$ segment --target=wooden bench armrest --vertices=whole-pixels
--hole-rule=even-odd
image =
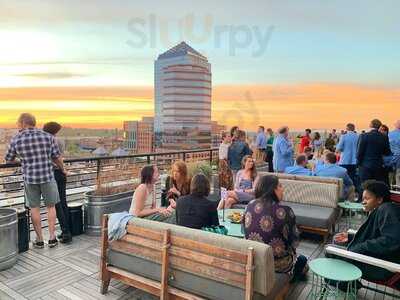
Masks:
[[[398,264],[387,261],[380,259],[375,258],[365,255],[360,254],[350,251],[332,246],[328,246],[327,245],[326,250],[327,253],[357,261],[367,264],[385,269],[391,272],[398,273],[400,273],[400,264]]]

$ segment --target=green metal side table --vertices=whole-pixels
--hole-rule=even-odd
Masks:
[[[227,235],[240,238],[244,238],[244,234],[243,230],[242,225],[241,223],[233,223],[226,217],[229,215],[234,212],[239,212],[244,213],[244,209],[227,209],[223,210],[218,210],[219,221],[220,225],[223,225],[228,231]]]
[[[338,259],[326,258],[319,258],[310,262],[309,266],[312,273],[312,287],[307,299],[340,299],[353,300],[357,299],[357,293],[356,282],[361,278],[362,274],[361,270],[357,267],[347,262]],[[338,286],[346,286],[345,291],[340,290]]]
[[[338,205],[341,208],[345,211],[346,209],[348,212],[346,218],[346,230],[350,228],[351,228],[352,222],[352,215],[354,211],[355,216],[357,213],[361,213],[361,215],[364,211],[364,208],[362,204],[361,203],[346,201],[342,202],[339,202]]]

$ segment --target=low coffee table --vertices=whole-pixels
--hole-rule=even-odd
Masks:
[[[362,274],[361,270],[357,267],[348,262],[337,259],[327,258],[320,258],[312,260],[309,264],[310,269],[312,272],[312,287],[307,299],[338,299],[357,300],[357,293],[356,282],[361,278]],[[342,285],[346,286],[346,291],[341,291],[338,285]]]
[[[242,224],[240,223],[233,223],[228,219],[228,215],[232,214],[234,212],[239,212],[244,213],[244,209],[225,209],[224,211],[222,210],[218,210],[219,221],[220,225],[223,225],[228,231],[227,235],[242,238],[244,238],[244,233],[242,229]],[[224,218],[223,220],[223,216],[224,214]]]
[[[361,203],[346,201],[342,202],[339,202],[338,205],[341,208],[345,211],[346,210],[347,210],[346,223],[346,230],[350,228],[352,223],[351,220],[353,212],[354,212],[355,215],[359,213],[363,213],[364,212],[364,208],[362,204]]]

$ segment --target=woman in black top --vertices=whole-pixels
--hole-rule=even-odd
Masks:
[[[192,178],[190,186],[190,194],[185,196],[180,197],[177,201],[176,210],[176,218],[177,224],[183,226],[191,228],[200,229],[203,227],[207,227],[215,225],[219,225],[217,210],[216,211],[217,203],[211,201],[206,198],[209,194],[210,190],[210,184],[207,178],[202,174],[197,174]]]

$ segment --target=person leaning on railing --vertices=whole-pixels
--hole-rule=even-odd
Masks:
[[[20,115],[17,123],[20,130],[17,135],[12,138],[5,159],[9,163],[14,163],[18,158],[21,162],[24,184],[24,188],[26,204],[31,210],[31,217],[36,235],[36,239],[33,243],[33,247],[38,248],[44,248],[44,244],[41,223],[41,217],[40,212],[41,200],[43,197],[47,210],[49,234],[48,246],[51,248],[57,246],[58,242],[55,235],[55,229],[56,215],[55,204],[59,202],[59,196],[56,183],[54,177],[52,163],[56,164],[61,171],[65,173],[64,167],[58,146],[53,136],[43,131],[36,128],[36,120],[34,116],[28,113],[24,113]]]
[[[57,218],[59,222],[62,233],[59,235],[57,237],[61,243],[68,243],[72,242],[71,226],[70,222],[71,218],[66,199],[66,188],[67,178],[66,173],[61,170],[57,165],[53,163],[54,175],[57,185],[60,201],[60,202],[55,205]],[[56,122],[49,122],[43,125],[43,131],[44,131],[54,136],[62,156],[64,153],[64,147],[56,137],[57,133],[61,130],[62,126]],[[60,157],[61,161],[63,159]]]
[[[130,208],[129,213],[136,217],[149,219],[151,220],[170,223],[175,223],[175,214],[174,210],[171,205],[167,208],[161,207],[156,207],[155,193],[154,192],[155,188],[155,184],[159,179],[159,172],[157,166],[150,165],[142,168],[141,173],[141,183],[135,190],[132,200]]]

